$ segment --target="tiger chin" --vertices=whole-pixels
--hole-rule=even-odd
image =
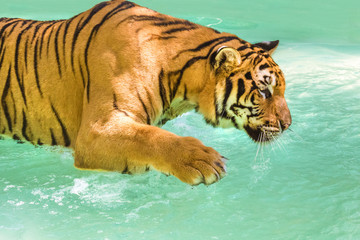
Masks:
[[[285,81],[283,73],[271,57],[279,42],[275,41],[252,44],[228,33],[224,33],[184,20],[171,17],[123,0],[114,0],[101,3],[90,9],[67,20],[47,21],[38,21],[9,18],[0,18],[0,134],[8,135],[18,140],[25,140],[38,145],[60,145],[74,149],[75,168],[105,170],[133,174],[154,169],[168,175],[173,175],[182,181],[192,185],[213,183],[224,177],[226,172],[226,159],[213,149],[204,145],[196,138],[179,136],[158,127],[167,121],[193,109],[204,116],[206,122],[217,127],[232,127],[245,130],[254,141],[269,141],[289,127],[291,123],[291,116],[284,97]]]

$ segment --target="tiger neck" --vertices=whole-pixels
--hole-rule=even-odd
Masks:
[[[160,93],[163,104],[163,109],[162,114],[158,121],[157,125],[161,125],[170,120],[184,113],[194,109],[198,110],[200,94],[206,88],[206,101],[209,108],[215,110],[213,105],[214,101],[215,80],[211,75],[211,70],[210,59],[213,53],[220,47],[224,45],[237,48],[242,44],[240,39],[233,35],[225,33],[219,33],[212,29],[198,26],[199,30],[185,32],[181,39],[176,38],[171,45],[172,47],[165,52],[167,61],[167,68],[160,69],[159,80]]]

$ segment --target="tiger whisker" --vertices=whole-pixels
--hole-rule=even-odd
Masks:
[[[255,161],[256,163],[257,159],[261,145],[261,143],[262,131],[258,137],[258,139],[257,139],[259,143],[258,146],[254,161]]]
[[[270,138],[271,136],[270,140],[270,144],[272,148],[272,151],[275,151],[276,150],[276,146],[278,146],[276,142],[276,136],[271,132],[269,132]]]
[[[265,134],[266,133],[262,132],[261,147],[260,151],[261,155],[261,159],[263,163],[264,161],[264,152],[265,140],[264,142],[265,138]]]
[[[279,136],[275,136],[274,138],[274,142],[278,147],[281,151],[286,152],[286,150],[283,145],[281,141],[282,141],[282,138]]]
[[[276,141],[275,143],[276,139],[273,134],[274,133],[269,133],[271,137],[270,142],[271,148],[272,146],[272,151],[275,151],[276,149],[275,144],[276,146]]]
[[[279,144],[282,148],[285,153],[287,154],[288,152],[286,146],[285,148],[286,142],[285,144],[284,138],[280,138],[282,139],[279,139]]]
[[[292,133],[296,135],[295,136],[299,138],[301,141],[305,141],[301,136],[292,129],[290,128],[287,129]]]

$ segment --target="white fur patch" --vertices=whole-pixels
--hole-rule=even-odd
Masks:
[[[267,87],[272,95],[273,93],[273,88],[276,84],[276,77],[274,73],[271,74],[268,68],[263,70],[261,70],[257,71],[256,75],[256,79],[259,81],[261,81],[260,80],[265,82],[265,86],[264,84],[259,82],[260,83],[256,84],[259,86],[260,90],[265,90]],[[259,92],[264,96],[262,97],[266,97],[261,92]]]

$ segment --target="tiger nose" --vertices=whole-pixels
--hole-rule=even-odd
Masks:
[[[278,123],[281,128],[283,131],[289,128],[292,122],[292,119],[291,114],[284,98],[280,98],[277,103],[278,107],[276,111],[276,115],[279,122]]]
[[[290,122],[280,121],[279,121],[282,131],[283,131],[289,128],[291,124],[291,120]]]
[[[283,131],[289,128],[292,122],[292,118],[290,113],[288,110],[285,115],[284,113],[283,117],[282,115],[283,118],[279,120],[279,124],[282,130]]]

